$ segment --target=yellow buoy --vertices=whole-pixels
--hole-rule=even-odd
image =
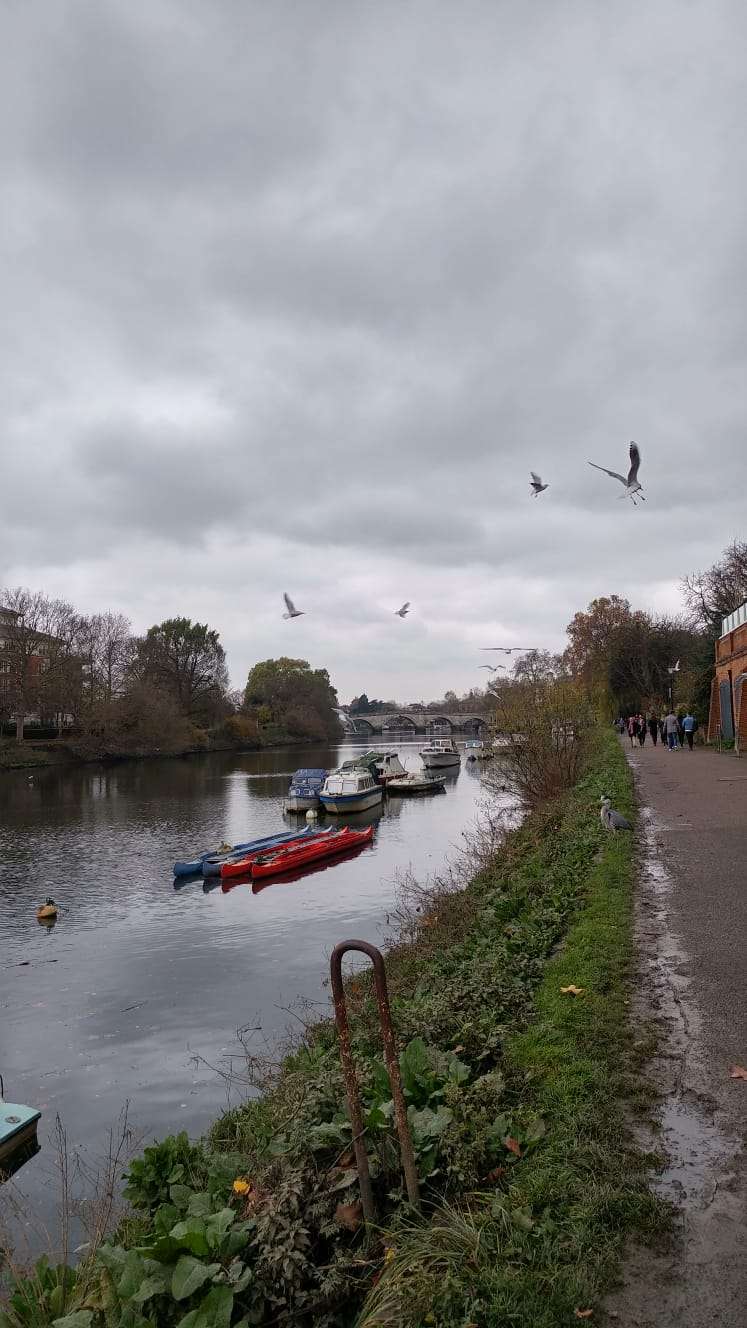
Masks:
[[[58,913],[58,908],[53,899],[48,898],[43,905],[38,908],[36,916],[38,920],[50,920],[56,918]]]

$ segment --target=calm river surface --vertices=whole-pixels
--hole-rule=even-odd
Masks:
[[[96,1167],[125,1101],[129,1099],[129,1125],[146,1140],[181,1128],[199,1135],[226,1104],[225,1081],[198,1058],[227,1070],[232,1055],[240,1069],[242,1048],[236,1030],[251,1027],[257,1050],[275,1046],[294,1019],[288,1008],[301,998],[327,1008],[328,955],[337,941],[355,936],[380,944],[399,875],[410,868],[421,880],[441,867],[477,814],[481,790],[478,768],[466,764],[449,778],[445,796],[390,800],[383,809],[326,822],[376,825],[374,842],[351,860],[340,861],[291,883],[270,885],[255,894],[243,883],[226,892],[193,880],[175,890],[170,864],[222,840],[236,842],[298,824],[281,813],[290,773],[299,765],[333,767],[365,747],[346,745],[123,764],[8,773],[0,777],[0,1063],[8,1099],[41,1107],[40,1152],[2,1192],[26,1195],[31,1224],[52,1223],[58,1190],[50,1134],[59,1112],[71,1146]],[[36,922],[36,908],[48,893],[65,909],[50,931]],[[402,743],[398,750],[410,769],[419,769],[418,744]]]

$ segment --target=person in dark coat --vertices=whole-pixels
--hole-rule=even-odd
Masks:
[[[649,712],[648,721],[648,727],[653,745],[656,746],[658,741],[659,731],[659,721],[655,711],[653,710]]]

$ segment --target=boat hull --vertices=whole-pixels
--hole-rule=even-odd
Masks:
[[[252,880],[260,880],[294,871],[308,864],[346,852],[351,848],[361,846],[373,839],[373,828],[368,826],[365,830],[353,831],[346,829],[334,832],[330,837],[320,837],[308,843],[289,847],[267,856],[267,861],[259,860],[252,864],[251,869]]]
[[[407,796],[428,795],[445,791],[445,778],[418,778],[417,776],[409,779],[402,779],[390,781],[388,785],[388,794],[395,796]]]
[[[18,1154],[31,1155],[38,1150],[36,1130],[42,1112],[24,1105],[11,1103],[0,1100],[0,1172],[9,1175],[18,1167]]]
[[[317,810],[320,806],[320,800],[318,794],[306,796],[301,795],[289,794],[284,804],[284,812],[304,812],[308,810]]]
[[[323,794],[319,796],[323,808],[328,812],[341,814],[366,810],[382,802],[383,795],[381,786],[361,791],[351,794]]]
[[[421,754],[420,758],[423,765],[426,769],[441,769],[461,765],[461,758],[458,752],[437,752],[433,753]]]
[[[252,853],[223,863],[220,870],[220,878],[224,880],[249,874],[253,861],[273,850],[266,848],[256,850]],[[289,847],[320,839],[330,834],[331,830],[311,831],[307,829],[299,832],[295,838],[284,841],[283,847]]]

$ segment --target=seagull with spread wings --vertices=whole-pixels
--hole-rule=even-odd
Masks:
[[[297,610],[293,602],[288,594],[285,591],[283,596],[287,611],[282,615],[284,619],[292,619],[304,615],[304,611]]]
[[[409,611],[410,607],[410,602],[408,601],[403,604],[399,609],[394,611],[395,615],[399,617],[404,619]]]
[[[549,485],[542,482],[541,478],[535,471],[530,471],[531,481],[531,487],[533,491],[534,497],[538,497],[541,492],[547,489]]]
[[[477,666],[482,669],[486,669],[494,673],[500,669],[504,669],[507,667],[501,664],[494,666],[488,664]]]
[[[600,466],[595,463],[589,462],[588,464],[622,483],[626,491],[618,497],[630,497],[633,504],[637,506],[635,495],[639,494],[641,500],[645,501],[641,485],[638,481],[638,473],[641,459],[639,449],[636,443],[631,441],[629,449],[630,465],[627,477],[619,473]]]
[[[680,672],[680,659],[677,659],[676,663],[672,666],[667,670],[670,675]]]

